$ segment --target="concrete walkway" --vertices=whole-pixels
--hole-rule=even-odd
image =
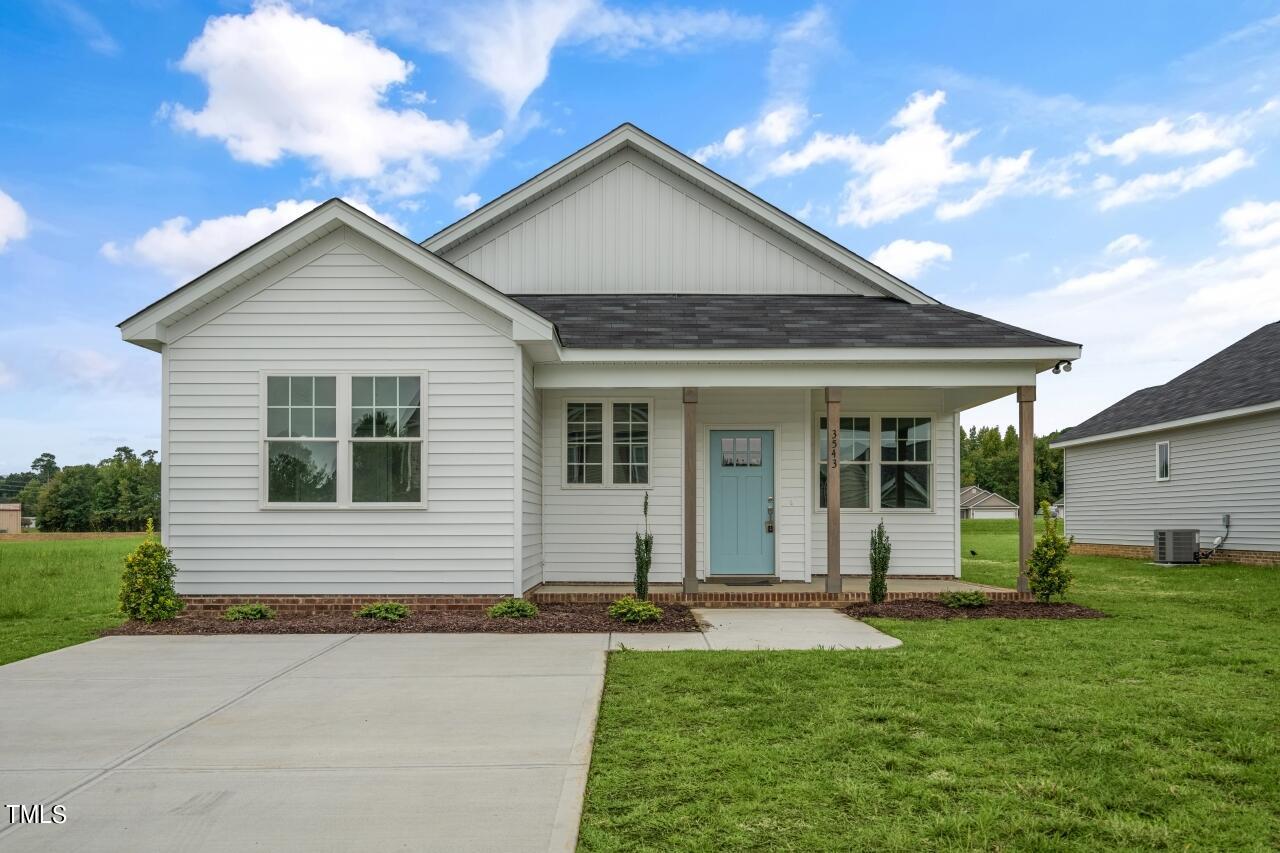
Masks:
[[[172,851],[525,850],[570,850],[575,844],[609,635],[457,635],[403,634],[107,638],[0,667],[0,714],[6,743],[0,753],[0,803],[61,803],[67,810],[62,824],[9,825],[8,810],[0,811],[0,850]]]
[[[887,649],[900,646],[902,641],[834,610],[805,608],[786,609],[764,608],[696,608],[692,611],[704,627],[703,633],[613,634],[610,647],[614,650],[622,648],[643,651],[715,650]]]

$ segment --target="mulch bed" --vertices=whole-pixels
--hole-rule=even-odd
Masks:
[[[994,618],[1017,619],[1089,619],[1106,618],[1106,614],[1084,606],[1068,603],[1012,602],[990,602],[984,606],[973,608],[951,608],[939,601],[926,599],[907,599],[878,604],[860,603],[847,606],[843,612],[854,618],[878,617],[908,619],[979,619]]]
[[[131,620],[106,631],[104,635],[288,634],[309,633],[604,633],[692,632],[700,630],[697,621],[687,607],[677,604],[663,605],[663,618],[658,622],[638,624],[620,622],[609,617],[606,604],[547,604],[539,607],[539,615],[529,618],[489,618],[485,613],[443,610],[412,613],[400,622],[390,622],[342,613],[331,613],[302,616],[283,615],[271,620],[250,620],[228,621],[209,613],[182,615],[172,620],[150,623]]]

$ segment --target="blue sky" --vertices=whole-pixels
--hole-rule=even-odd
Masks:
[[[950,304],[1084,343],[1086,356],[1071,375],[1042,377],[1038,415],[1041,431],[1070,425],[1139,387],[1164,381],[1280,314],[1280,2],[987,4],[894,3],[647,5],[583,1],[446,4],[392,0],[277,3],[49,0],[8,5],[0,25],[0,471],[20,470],[45,449],[67,462],[97,461],[116,446],[159,447],[159,357],[119,342],[116,322],[328,196],[346,196],[418,240],[626,120],[634,122]],[[965,414],[966,424],[1011,423],[1014,406],[1006,400]]]

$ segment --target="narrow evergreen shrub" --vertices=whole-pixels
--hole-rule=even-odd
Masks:
[[[649,526],[649,495],[647,491],[644,496],[642,509],[645,529],[642,535],[639,531],[635,535],[635,574],[634,581],[635,597],[642,601],[647,600],[649,583],[648,579],[652,560],[653,538]]]
[[[386,621],[399,621],[408,617],[410,611],[403,603],[386,601],[366,605],[356,612],[357,617],[376,619]]]
[[[882,519],[871,534],[870,545],[870,561],[871,575],[869,587],[869,595],[871,603],[876,604],[884,602],[887,596],[887,573],[890,563],[891,545]]]
[[[274,609],[263,603],[245,603],[230,606],[224,611],[222,618],[227,621],[270,620],[276,617]]]
[[[538,615],[538,608],[531,602],[525,599],[505,598],[489,608],[486,614],[491,618],[530,618]]]
[[[981,590],[966,590],[964,591],[953,591],[940,593],[939,599],[942,603],[951,608],[976,608],[986,606],[988,602],[987,596]]]
[[[641,600],[631,596],[627,596],[616,600],[609,607],[608,614],[611,618],[628,623],[635,623],[656,622],[662,618],[663,610],[648,600]]]
[[[1027,576],[1030,589],[1037,600],[1047,603],[1056,596],[1063,596],[1073,581],[1073,574],[1065,565],[1074,537],[1064,537],[1059,530],[1057,518],[1053,516],[1049,502],[1041,501],[1041,513],[1044,519],[1045,532],[1035,543],[1028,558]]]
[[[125,558],[119,597],[121,611],[128,617],[147,622],[171,619],[181,612],[184,605],[175,590],[173,582],[177,569],[171,558],[171,552],[156,538],[153,521],[149,518],[146,524],[146,538]]]

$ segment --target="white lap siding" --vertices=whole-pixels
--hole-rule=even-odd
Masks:
[[[168,382],[168,540],[179,568],[178,588],[181,593],[443,593],[510,594],[514,569],[516,383],[512,343],[497,317],[351,234],[347,243],[329,238],[302,252],[280,279],[264,288],[250,281],[243,289],[252,294],[168,346],[165,353]],[[376,374],[427,373],[423,486],[428,502],[427,509],[265,509],[260,506],[260,372],[287,375],[326,375],[338,370]]]
[[[1223,532],[1222,514],[1231,514],[1231,531],[1225,549],[1280,551],[1280,413],[1269,413],[1066,448],[1066,531],[1083,543],[1151,546],[1156,528],[1199,528],[1204,548]],[[1157,443],[1165,441],[1170,444],[1170,478],[1166,481],[1156,480]]]
[[[522,520],[522,590],[527,590],[543,581],[542,522],[542,455],[543,451],[542,434],[541,392],[534,387],[534,363],[526,356],[523,361],[522,392]]]

